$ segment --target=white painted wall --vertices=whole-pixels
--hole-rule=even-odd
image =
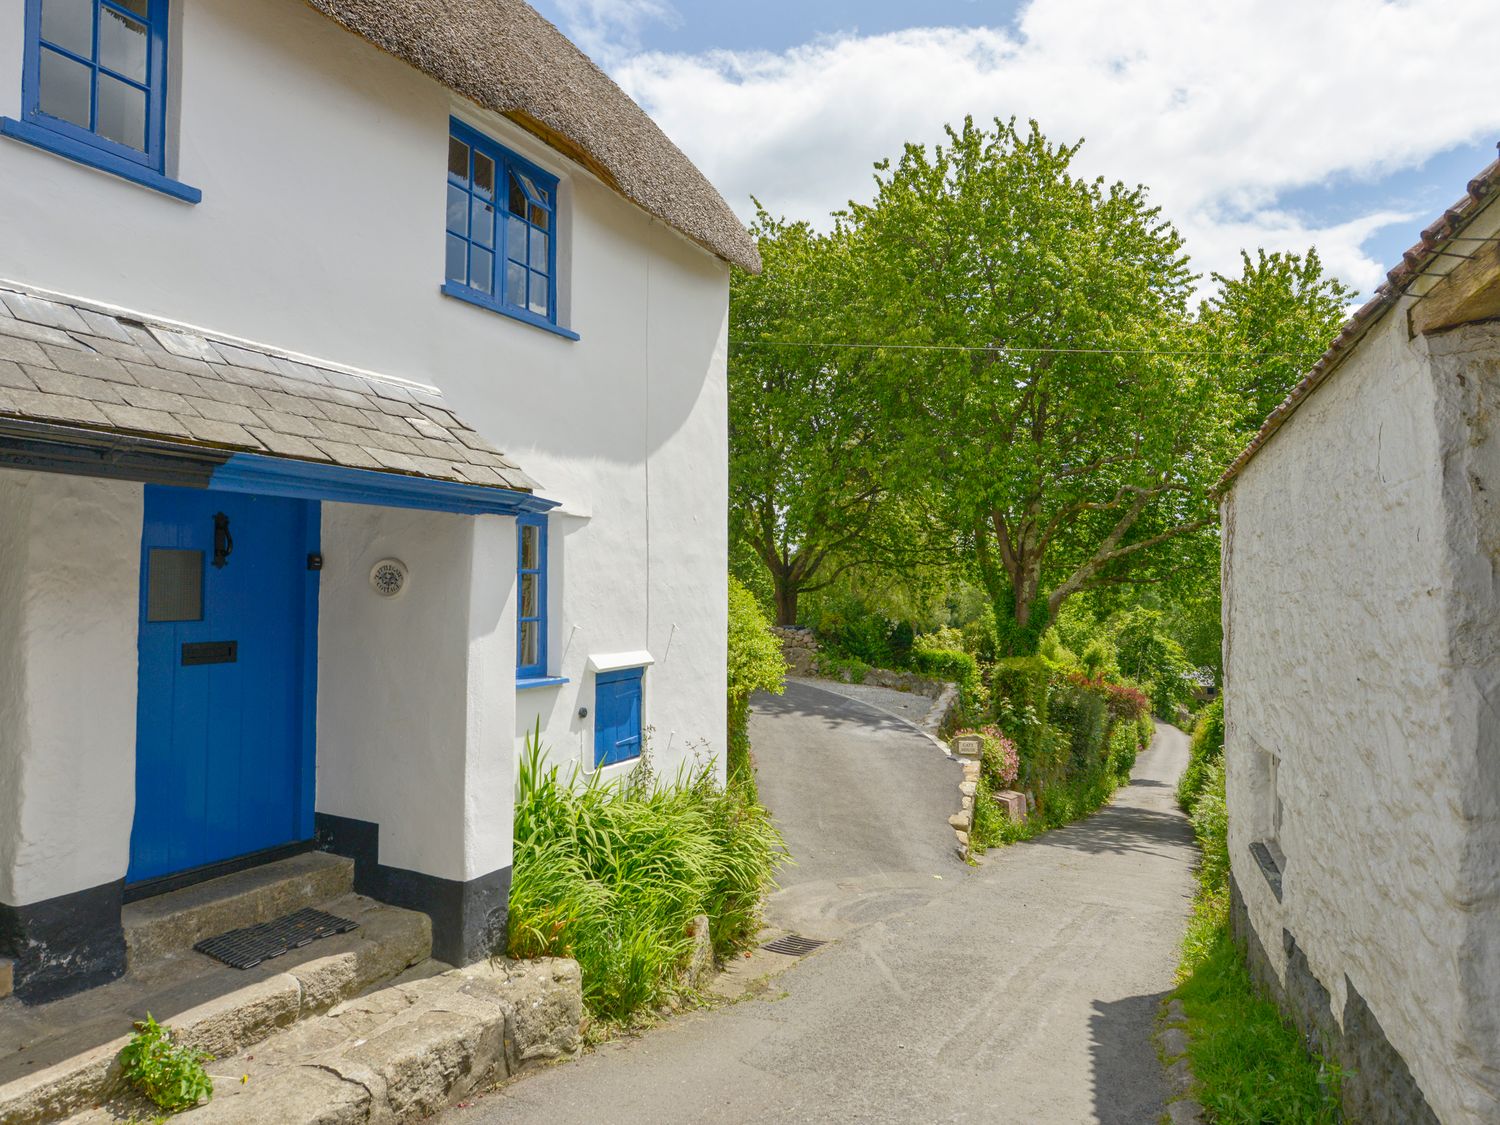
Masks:
[[[379,823],[380,863],[456,880],[468,880],[510,864],[511,829],[510,732],[513,727],[514,569],[514,520],[328,503],[323,506],[319,636],[317,811]],[[368,581],[372,567],[384,558],[397,558],[409,568],[405,589],[393,598],[379,596]]]
[[[722,749],[724,730],[727,267],[514,126],[465,102],[294,0],[179,0],[180,87],[176,174],[204,192],[202,204],[191,206],[0,137],[0,276],[440,387],[461,415],[519,462],[566,511],[552,517],[553,668],[572,682],[522,694],[515,720],[517,736],[540,717],[550,750],[566,760],[591,760],[592,686],[583,669],[588,653],[648,649],[657,659],[646,688],[660,766],[671,773],[691,743]],[[438,294],[443,269],[444,173],[449,114],[458,115],[561,177],[561,318],[583,337],[574,343]],[[19,110],[23,0],[0,0],[0,115]],[[511,581],[497,563],[496,588]]]
[[[0,902],[22,906],[118,880],[127,870],[134,793],[139,575],[143,491],[140,485],[20,471],[0,470]]]
[[[1493,570],[1500,528],[1481,488],[1500,491],[1500,458],[1483,402],[1500,392],[1500,345],[1491,328],[1486,343],[1461,354],[1452,339],[1431,342],[1449,358],[1429,363],[1427,340],[1409,339],[1403,307],[1387,316],[1245,470],[1225,502],[1226,705],[1231,857],[1252,921],[1270,957],[1283,972],[1282,928],[1292,931],[1341,1019],[1349,977],[1445,1123],[1500,1119],[1500,848],[1500,759],[1495,742],[1500,613]],[[1252,841],[1270,837],[1273,820],[1269,762],[1273,758],[1282,813],[1279,844],[1284,855],[1284,902],[1277,903],[1247,850]]]

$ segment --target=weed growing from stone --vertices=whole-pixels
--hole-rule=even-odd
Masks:
[[[160,1108],[173,1112],[190,1108],[212,1097],[214,1083],[202,1065],[213,1057],[196,1049],[177,1043],[171,1030],[160,1026],[148,1012],[146,1019],[135,1024],[136,1032],[117,1056],[125,1079]]]

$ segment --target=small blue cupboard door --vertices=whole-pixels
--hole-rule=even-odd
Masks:
[[[599,768],[639,757],[641,752],[641,735],[642,668],[599,673],[596,677],[595,719],[595,767]]]
[[[146,486],[142,552],[135,809],[127,884],[183,872],[311,838],[312,824],[311,667],[316,608],[316,574],[308,569],[307,554],[315,549],[318,505],[308,502],[167,486]]]

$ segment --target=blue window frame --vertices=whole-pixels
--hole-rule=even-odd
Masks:
[[[517,516],[518,537],[517,679],[535,679],[545,677],[547,662],[547,524],[544,516],[527,514]]]
[[[24,120],[124,160],[162,171],[164,151],[167,57],[167,0],[27,0],[26,19],[27,48],[23,72]]]
[[[165,176],[169,0],[26,0],[21,121],[0,118],[0,133],[195,203],[202,199],[199,191]]]
[[[637,758],[641,755],[642,728],[641,724],[643,669],[638,667],[599,673],[596,678],[595,709],[595,769]]]
[[[576,335],[557,325],[556,243],[558,179],[460,122],[452,121],[450,129],[446,207],[445,292],[575,339]]]

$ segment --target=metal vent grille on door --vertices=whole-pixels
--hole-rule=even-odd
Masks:
[[[147,622],[200,621],[203,616],[203,586],[204,552],[197,550],[150,548],[147,559]]]

